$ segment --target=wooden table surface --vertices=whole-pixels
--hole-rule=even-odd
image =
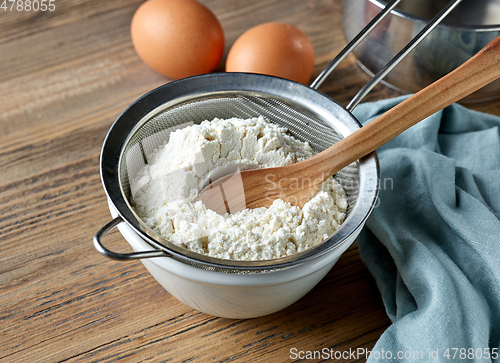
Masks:
[[[131,17],[142,0],[54,0],[55,10],[51,12],[0,11],[0,347],[0,362],[108,361],[199,362],[287,362],[296,360],[292,351],[371,349],[378,338],[390,324],[374,281],[360,259],[356,245],[351,247],[327,276],[301,300],[282,311],[265,317],[243,320],[217,318],[194,310],[175,299],[160,286],[139,262],[120,262],[105,258],[93,249],[92,236],[110,217],[99,175],[99,156],[104,137],[115,118],[132,102],[147,91],[169,81],[146,67],[134,52],[129,33]],[[341,26],[341,0],[278,1],[274,0],[204,0],[220,20],[226,33],[226,53],[236,37],[252,26],[267,21],[284,21],[298,26],[311,38],[316,54],[315,76],[346,45]],[[369,79],[350,56],[320,89],[345,105]],[[116,231],[107,238],[107,245],[116,250],[127,250],[127,244]],[[398,95],[384,86],[379,86],[364,100],[375,100]],[[476,109],[500,115],[500,102],[472,106]]]

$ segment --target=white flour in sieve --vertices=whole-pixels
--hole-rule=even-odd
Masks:
[[[168,143],[161,146],[148,157],[148,164],[132,179],[133,206],[140,218],[154,230],[168,240],[191,251],[223,259],[246,260],[261,260],[277,258],[303,251],[320,243],[337,229],[344,220],[347,206],[346,193],[334,178],[327,179],[320,191],[300,209],[280,200],[275,200],[269,208],[246,209],[237,213],[220,215],[206,208],[202,202],[191,202],[213,174],[238,166],[240,170],[288,165],[310,157],[315,154],[308,144],[298,140],[287,134],[285,129],[260,117],[243,120],[234,118],[226,120],[216,119],[171,132]]]

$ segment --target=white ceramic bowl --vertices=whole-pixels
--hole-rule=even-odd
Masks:
[[[140,260],[161,286],[180,301],[197,310],[215,316],[227,318],[253,318],[273,313],[283,309],[297,301],[310,291],[330,270],[345,250],[352,244],[363,227],[364,222],[353,235],[329,253],[303,264],[268,272],[250,273],[227,273],[204,270],[191,266],[168,257],[158,257]],[[121,223],[118,227],[119,231],[135,251],[155,251],[152,247],[147,243],[125,223]],[[110,204],[110,210],[114,218],[118,215]]]

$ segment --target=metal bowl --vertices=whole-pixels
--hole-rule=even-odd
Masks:
[[[403,93],[415,93],[458,67],[500,34],[500,0],[465,0],[396,67],[392,70],[384,80],[384,84]],[[374,30],[354,51],[360,66],[371,75],[375,74],[417,34],[446,4],[449,0],[403,0]],[[372,0],[343,0],[343,27],[348,42],[386,5],[386,1]],[[500,79],[484,87],[461,102],[476,102],[492,100],[500,97]]]

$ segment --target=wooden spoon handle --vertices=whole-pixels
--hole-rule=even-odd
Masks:
[[[500,77],[500,35],[478,53],[462,65],[447,75],[405,100],[355,132],[313,158],[319,158],[314,161],[315,166],[326,175],[332,175],[344,167],[373,151],[420,121],[470,94]]]

